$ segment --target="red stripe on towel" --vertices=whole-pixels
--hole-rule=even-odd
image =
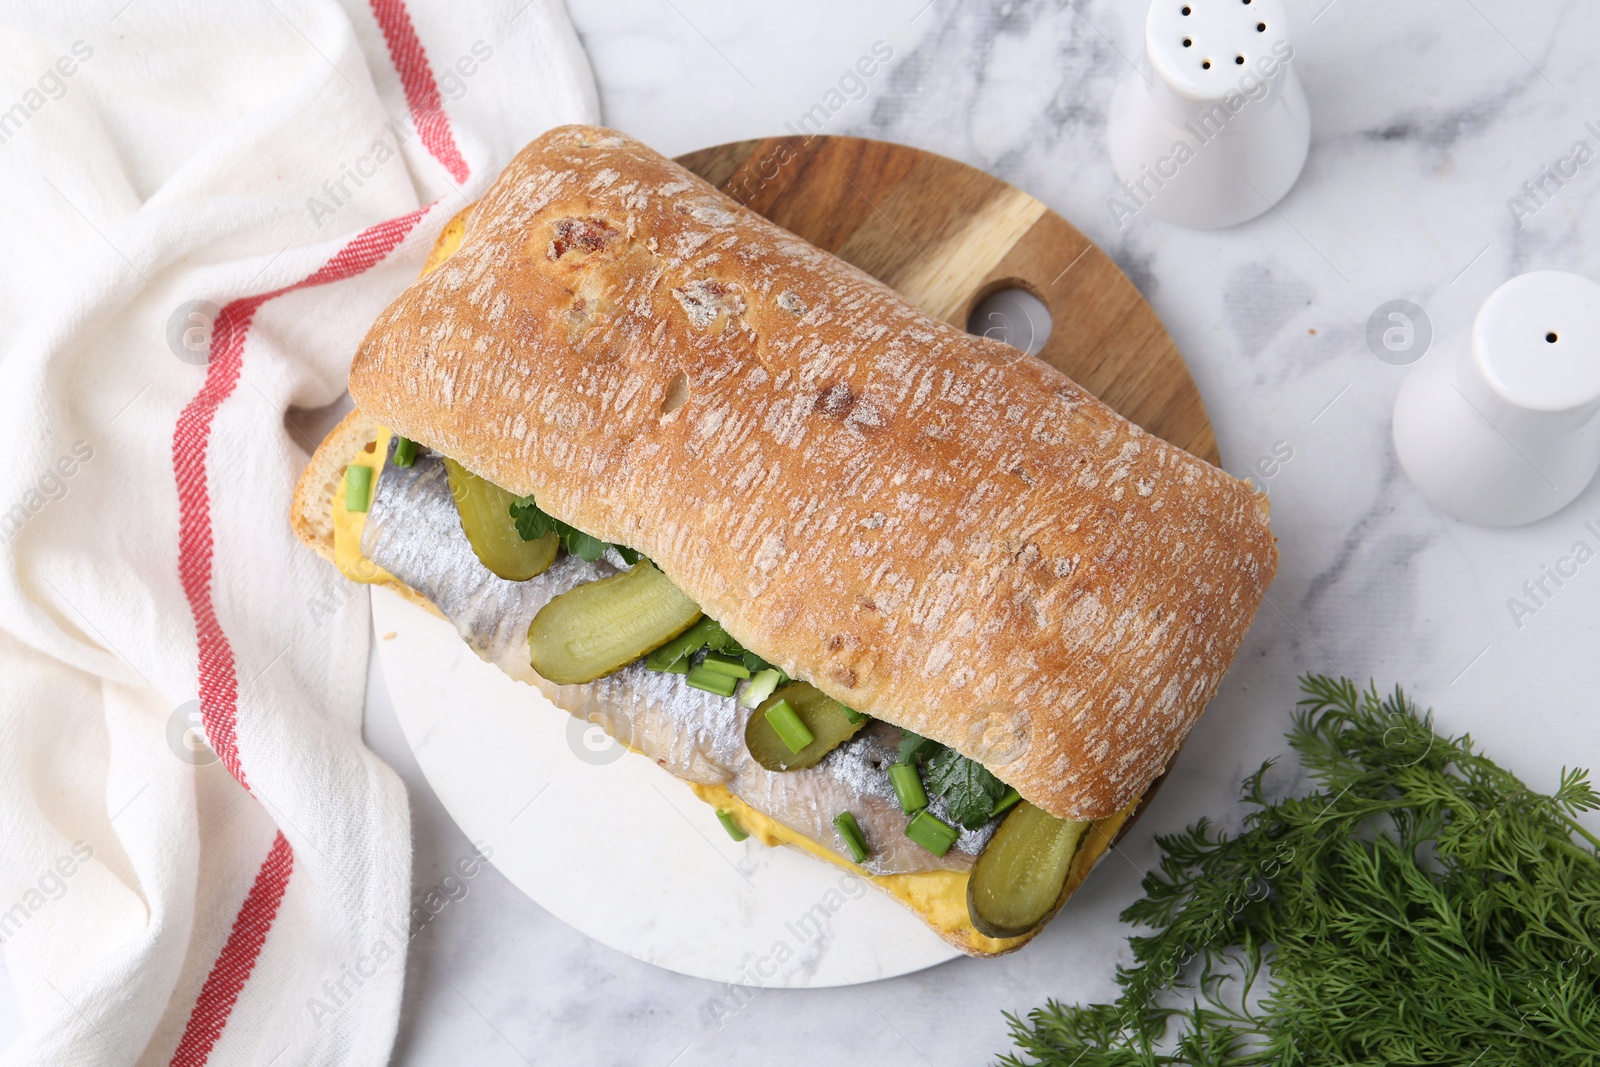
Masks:
[[[440,93],[425,52],[402,0],[370,0],[370,6],[382,32],[393,63],[400,76],[403,91],[415,126],[425,147],[446,169],[458,185],[466,181],[470,170],[455,144],[448,117],[443,110]]]
[[[235,920],[227,942],[214,964],[198,996],[179,1045],[171,1061],[171,1067],[202,1067],[220,1036],[241,990],[253,969],[286,891],[293,867],[293,853],[285,837],[279,832]]]
[[[237,742],[238,682],[233,652],[217,618],[212,593],[214,546],[207,461],[216,412],[238,385],[247,333],[257,310],[267,301],[289,292],[346,279],[370,269],[396,247],[430,209],[432,205],[365,229],[316,271],[299,282],[266,293],[235,299],[223,307],[214,324],[205,383],[179,416],[171,443],[180,510],[179,572],[197,632],[199,690],[202,723],[207,740],[236,779],[248,788]],[[293,866],[293,851],[280,830],[200,992],[172,1062],[175,1067],[198,1067],[205,1064],[259,955],[288,884]]]

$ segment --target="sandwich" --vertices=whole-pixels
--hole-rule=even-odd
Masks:
[[[291,519],[298,536],[355,581],[385,585],[450,621],[476,653],[686,781],[735,838],[793,847],[863,874],[961,951],[983,957],[1020,948],[1063,906],[1153,790],[1234,657],[1277,566],[1264,495],[1130,423],[1039,359],[933,319],[873,278],[781,229],[637,141],[607,129],[568,125],[536,139],[442,232],[421,276],[378,317],[355,354],[348,384],[356,409],[321,443],[298,486]]]

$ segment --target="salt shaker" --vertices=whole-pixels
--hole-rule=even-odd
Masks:
[[[1268,210],[1291,190],[1304,165],[1310,143],[1310,118],[1305,92],[1295,71],[1284,0],[1154,0],[1147,17],[1145,58],[1140,71],[1128,73],[1114,93],[1108,121],[1108,143],[1122,189],[1106,203],[1119,229],[1144,210],[1182,226],[1210,229],[1237,225]]]
[[[1406,473],[1429,502],[1461,520],[1487,526],[1515,526],[1537,521],[1563,508],[1581,493],[1600,469],[1600,286],[1586,277],[1558,271],[1540,271],[1517,276],[1496,289],[1480,308],[1468,336],[1439,345],[1411,370],[1397,397],[1393,419],[1394,444]]]

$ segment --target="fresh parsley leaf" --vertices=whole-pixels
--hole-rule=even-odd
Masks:
[[[510,504],[509,512],[522,539],[526,541],[537,540],[552,532],[560,532],[559,528],[563,525],[539,508],[533,496],[519,497]]]
[[[776,669],[773,664],[756,654],[748,650],[741,650],[740,654],[744,664],[753,674],[759,671],[769,669]],[[788,676],[780,670],[779,686],[788,684]]]
[[[927,788],[945,798],[950,816],[969,829],[979,827],[992,817],[995,806],[1008,789],[1004,783],[979,763],[949,748],[942,749],[926,760],[924,782]]]
[[[587,562],[596,562],[605,552],[607,544],[592,536],[577,530],[561,532],[564,545],[569,553],[576,555]]]
[[[705,646],[708,650],[739,656],[743,656],[744,648],[724,630],[719,623],[713,621],[711,630],[708,634]]]
[[[928,791],[943,797],[950,816],[969,828],[975,828],[990,820],[998,803],[1009,787],[980,764],[937,742],[905,730],[897,750],[897,762],[914,766],[921,764],[924,784]]]
[[[519,498],[511,503],[509,510],[520,536],[526,541],[537,540],[553,532],[560,537],[562,546],[567,552],[589,562],[595,562],[603,556],[607,548],[615,548],[629,566],[636,564],[642,557],[640,553],[620,545],[611,545],[554,518],[540,508],[532,496]]]
[[[942,745],[905,729],[898,748],[897,761],[902,764],[915,765],[925,761],[943,749]]]

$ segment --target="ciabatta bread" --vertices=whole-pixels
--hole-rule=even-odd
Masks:
[[[981,761],[1029,800],[1060,817],[1095,819],[1126,809],[1165,767],[1225,673],[1276,569],[1265,498],[1220,470],[1140,430],[1041,361],[932,319],[881,283],[777,227],[637,142],[604,128],[564,127],[544,135],[519,154],[474,209],[451,259],[409,287],[372,326],[353,364],[349,388],[361,411],[602,539],[638,548],[745,646],[852,707],[939,741]]]

